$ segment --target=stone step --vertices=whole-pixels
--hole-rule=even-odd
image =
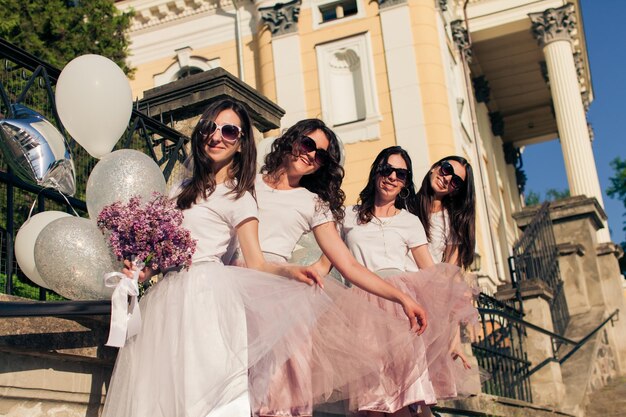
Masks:
[[[601,389],[591,394],[590,400],[585,409],[585,416],[620,417],[626,416],[626,377],[620,377],[615,379]]]

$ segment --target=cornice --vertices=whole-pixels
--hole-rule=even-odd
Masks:
[[[202,14],[214,14],[218,9],[229,10],[234,10],[233,0],[125,0],[115,3],[119,10],[126,11],[133,10],[134,12],[129,32],[134,32],[166,23]]]

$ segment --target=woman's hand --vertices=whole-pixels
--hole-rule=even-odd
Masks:
[[[286,265],[287,270],[290,278],[291,278],[309,285],[313,285],[317,284],[320,288],[324,288],[323,284],[323,280],[318,272],[314,266],[306,266],[290,265]]]
[[[451,353],[453,360],[455,360],[460,359],[464,368],[464,369],[468,370],[472,369],[471,365],[468,360],[465,356],[460,350],[461,349],[455,349],[451,351]]]
[[[401,304],[405,313],[409,319],[411,327],[411,330],[415,332],[419,335],[423,334],[426,329],[428,325],[427,318],[427,314],[425,310],[416,302],[412,298],[407,297],[406,299],[401,301]]]
[[[139,272],[138,281],[141,283],[149,279],[156,274],[156,271],[151,268],[146,266]],[[122,271],[128,278],[133,278],[133,271],[137,270],[136,266],[132,264],[132,262],[128,260],[124,260],[125,269],[123,267]]]

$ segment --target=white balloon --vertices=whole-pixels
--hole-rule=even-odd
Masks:
[[[48,224],[57,219],[71,216],[67,213],[58,211],[46,211],[34,215],[22,225],[16,236],[14,244],[14,251],[16,260],[23,273],[34,283],[42,287],[50,288],[43,279],[39,273],[36,267],[34,255],[35,242],[40,233]]]
[[[59,116],[64,126],[73,138],[93,156],[99,158],[109,153],[127,128],[132,111],[132,92],[127,78],[122,70],[111,60],[99,55],[88,54],[77,57],[68,63],[62,71],[56,85],[56,104]]]
[[[92,220],[72,216],[54,220],[41,231],[35,243],[34,255],[37,268],[44,280],[55,292],[69,299],[109,299],[113,290],[104,285],[104,274],[121,270],[122,264],[116,261],[109,248],[105,237]]]
[[[257,143],[256,148],[257,146],[257,171],[260,171],[260,169],[264,164],[265,157],[268,155],[271,150],[272,143],[277,139],[276,135],[271,137],[268,137],[263,139]]]
[[[121,149],[104,156],[96,165],[91,172],[86,185],[86,202],[90,218],[94,221],[104,207],[117,201],[126,202],[135,196],[139,196],[145,201],[149,200],[153,192],[164,194],[166,190],[166,183],[160,168],[152,158],[141,152],[129,149]]]

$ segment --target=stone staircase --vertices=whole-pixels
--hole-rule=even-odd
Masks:
[[[591,414],[587,414],[588,406],[593,402],[592,397],[599,391],[616,378],[618,374],[617,365],[613,350],[608,344],[606,326],[597,333],[579,350],[561,366],[561,370],[566,391],[562,409],[566,412],[579,416],[591,417],[596,416],[603,416],[603,414],[597,414],[590,410]],[[578,340],[591,332],[604,319],[604,308],[593,308],[588,312],[571,316],[566,335],[569,339]],[[563,351],[559,352],[561,357],[570,349],[562,347]],[[624,408],[623,416],[626,416],[626,408]]]
[[[590,400],[585,409],[585,416],[591,417],[595,416],[608,417],[622,417],[626,416],[626,377],[620,377],[609,382],[606,386],[591,394]]]

